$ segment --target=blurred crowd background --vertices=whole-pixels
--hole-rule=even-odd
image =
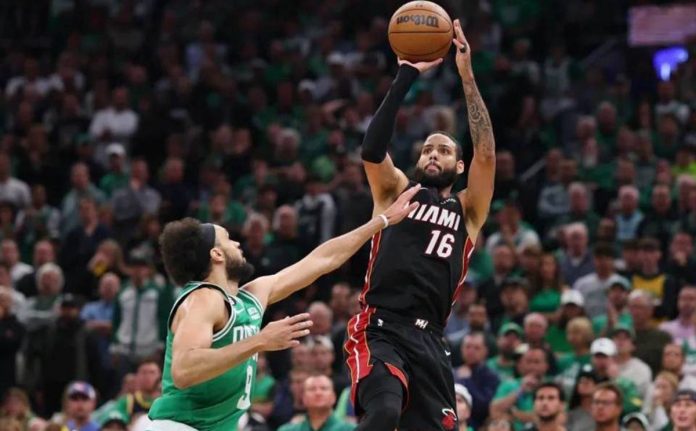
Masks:
[[[7,0],[0,2],[0,378],[1,430],[144,430],[143,418],[158,390],[166,319],[177,291],[164,274],[157,239],[165,223],[188,215],[224,226],[241,244],[257,275],[271,274],[293,263],[317,245],[370,219],[372,202],[358,154],[363,134],[395,75],[396,61],[385,36],[390,15],[403,1],[339,0]],[[593,388],[604,380],[616,383],[624,395],[619,414],[642,413],[649,430],[670,429],[670,408],[677,389],[696,389],[696,62],[691,58],[662,80],[654,70],[651,50],[626,46],[627,7],[647,2],[583,0],[468,0],[443,4],[453,17],[461,17],[471,49],[477,82],[491,115],[496,137],[497,167],[494,202],[470,264],[468,278],[446,328],[456,380],[468,389],[469,424],[475,428],[507,422],[518,431],[533,417],[533,390],[542,380],[558,381],[566,395],[566,427],[571,430],[594,429]],[[260,357],[253,407],[239,428],[245,430],[274,430],[312,408],[303,395],[305,378],[318,372],[329,377],[334,387],[318,402],[334,406],[339,421],[354,422],[342,352],[345,324],[357,310],[369,249],[365,247],[341,269],[267,311],[266,320],[309,310],[314,321],[311,337],[294,350]],[[411,172],[423,139],[431,130],[444,130],[461,140],[467,161],[472,152],[461,86],[451,55],[439,68],[420,77],[398,114],[390,152],[398,168]],[[696,56],[696,42],[686,46]]]

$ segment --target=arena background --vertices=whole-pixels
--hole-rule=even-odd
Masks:
[[[261,275],[273,273],[297,260],[315,246],[368,220],[372,206],[359,155],[361,140],[372,115],[388,89],[397,67],[386,38],[389,16],[403,1],[339,0],[129,0],[3,0],[0,4],[0,381],[2,430],[57,430],[99,408],[81,430],[98,430],[102,424],[140,431],[150,400],[158,394],[159,369],[168,312],[178,289],[166,279],[158,249],[157,237],[167,222],[187,215],[227,227]],[[696,7],[688,2],[611,0],[455,0],[438,2],[455,18],[461,18],[470,47],[476,80],[492,117],[498,151],[495,194],[489,219],[473,256],[466,285],[447,326],[455,376],[474,395],[470,425],[479,428],[494,418],[513,419],[495,403],[513,391],[527,373],[559,382],[567,393],[569,430],[587,425],[591,393],[575,384],[581,379],[617,381],[625,392],[624,414],[642,411],[652,430],[670,426],[669,408],[677,388],[696,388],[696,132]],[[312,335],[301,347],[261,358],[252,414],[240,430],[273,430],[303,413],[301,381],[313,372],[331,376],[337,396],[336,416],[354,423],[346,388],[349,382],[341,350],[346,320],[357,310],[369,250],[367,246],[344,267],[267,311],[266,320],[309,310],[315,322]],[[466,161],[472,154],[461,84],[450,52],[441,66],[419,78],[399,112],[390,152],[398,168],[411,171],[422,139],[433,129],[445,130],[462,141]],[[547,370],[528,370],[525,351],[543,348]],[[520,411],[531,412],[530,394],[522,390],[516,405]],[[614,339],[611,344],[590,345],[601,336]],[[483,332],[483,343],[469,332]]]

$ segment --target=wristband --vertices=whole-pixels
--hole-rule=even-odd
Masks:
[[[383,214],[381,214],[377,217],[379,217],[383,220],[384,224],[383,230],[389,226],[389,222],[387,217]]]

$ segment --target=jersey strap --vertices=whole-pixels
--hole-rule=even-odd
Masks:
[[[171,330],[173,319],[178,308],[188,296],[192,292],[201,288],[210,288],[219,292],[223,297],[225,301],[225,305],[228,310],[230,316],[224,327],[220,330],[213,334],[213,341],[215,341],[224,335],[232,326],[235,320],[236,316],[234,305],[235,301],[233,297],[229,295],[220,287],[211,283],[199,282],[193,282],[188,284],[184,291],[176,300],[170,312],[168,320],[168,328]]]

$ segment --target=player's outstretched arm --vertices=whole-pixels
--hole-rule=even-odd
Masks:
[[[470,49],[462,30],[459,20],[457,18],[454,22],[455,37],[453,41],[457,50],[456,57],[456,63],[462,82],[467,106],[469,126],[474,148],[468,179],[467,189],[461,193],[460,197],[465,208],[467,232],[473,241],[487,218],[494,189],[495,165],[495,142],[490,117],[476,84],[471,64]]]
[[[419,204],[410,202],[420,188],[420,184],[408,189],[381,215],[373,218],[368,222],[357,228],[345,234],[327,241],[315,249],[302,260],[272,276],[261,277],[242,287],[253,293],[264,304],[272,304],[313,283],[317,278],[338,268],[344,263],[369,239],[375,234],[387,226],[398,223],[406,217],[409,213],[417,208]],[[385,226],[385,217],[387,221]]]
[[[387,148],[393,133],[397,112],[412,84],[422,72],[436,66],[441,63],[442,59],[431,62],[412,63],[399,60],[399,69],[390,89],[376,112],[367,129],[362,146],[362,156],[363,162],[375,203],[373,214],[379,214],[393,202],[397,197],[408,185],[408,179],[402,171],[395,167],[390,157],[387,153]]]
[[[211,349],[215,325],[226,321],[227,313],[224,300],[218,291],[210,289],[198,289],[190,294],[178,308],[172,323],[173,338],[171,371],[174,384],[178,389],[184,389],[201,383],[216,377],[243,362],[260,351],[281,350],[298,345],[297,338],[306,336],[312,323],[306,313],[270,323],[258,334],[218,349]]]

